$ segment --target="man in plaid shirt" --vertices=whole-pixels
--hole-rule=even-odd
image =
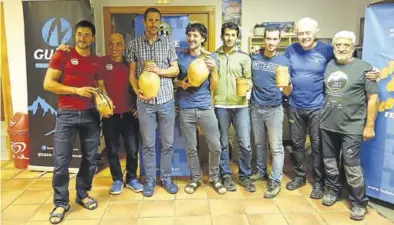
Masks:
[[[137,107],[143,146],[142,150],[146,182],[143,189],[143,195],[150,198],[153,194],[156,181],[156,159],[155,148],[156,128],[159,127],[161,146],[160,173],[162,186],[171,194],[177,193],[178,188],[171,180],[173,147],[173,140],[175,117],[175,111],[173,87],[172,78],[178,75],[179,71],[175,49],[168,38],[158,34],[161,20],[161,14],[159,10],[155,8],[148,8],[144,14],[144,20],[145,32],[140,36],[134,39],[129,43],[128,50],[128,59],[130,67],[130,77],[129,79],[134,91],[138,95]],[[139,89],[138,82],[138,78],[144,69],[144,60],[154,61],[154,64],[149,64],[144,70],[155,73],[160,76],[160,88],[157,97],[151,99],[144,97],[143,92]]]

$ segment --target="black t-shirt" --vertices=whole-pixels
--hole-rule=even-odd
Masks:
[[[351,62],[345,65],[337,64],[334,58],[327,65],[324,77],[325,91],[325,98],[320,127],[323,129],[335,132],[347,134],[362,135],[366,120],[367,110],[368,95],[377,93],[377,83],[368,79],[365,77],[366,72],[372,69],[371,65],[361,60],[354,58]]]

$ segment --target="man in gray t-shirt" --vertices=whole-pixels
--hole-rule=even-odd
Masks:
[[[328,189],[323,198],[323,205],[332,206],[340,198],[341,194],[342,185],[340,181],[339,158],[342,152],[342,159],[349,188],[349,198],[352,203],[352,207],[350,218],[356,220],[363,220],[366,212],[366,208],[368,201],[365,191],[365,185],[362,170],[360,163],[360,144],[362,140],[368,140],[374,138],[374,124],[377,112],[378,101],[377,88],[376,82],[367,79],[365,75],[367,71],[372,70],[372,66],[365,62],[352,57],[354,50],[355,37],[354,33],[347,31],[342,31],[335,35],[333,43],[335,58],[328,63],[324,76],[325,92],[325,104],[323,110],[320,124],[322,141],[323,159],[325,167],[326,185]]]

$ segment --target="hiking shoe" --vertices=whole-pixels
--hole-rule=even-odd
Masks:
[[[266,192],[264,193],[264,197],[269,199],[272,198],[276,197],[279,193],[281,189],[281,186],[280,182],[275,181],[270,179],[268,182],[268,186]]]
[[[167,192],[171,194],[176,194],[178,191],[178,187],[177,185],[173,183],[171,179],[167,180],[163,180],[162,182],[162,185]]]
[[[256,191],[256,187],[255,186],[249,177],[243,177],[239,178],[239,180],[240,184],[244,187],[246,191],[250,192],[254,192]]]
[[[315,199],[322,199],[324,195],[324,191],[323,188],[313,188],[313,189],[310,195],[310,198]]]
[[[153,196],[155,184],[153,183],[145,183],[143,186],[143,196],[147,197],[151,197]]]
[[[233,180],[231,176],[232,175],[224,175],[222,181],[223,179],[223,184],[225,187],[227,191],[236,191],[237,188],[236,185]]]
[[[126,183],[126,187],[137,193],[138,193],[142,191],[143,191],[143,185],[136,179],[131,179],[130,181]]]
[[[116,180],[116,182],[115,180],[111,186],[110,190],[110,194],[115,195],[117,195],[121,193],[122,191],[123,186],[123,182],[119,180]]]
[[[254,181],[261,180],[265,180],[267,179],[267,175],[262,173],[259,171],[255,171],[250,177],[251,180]]]
[[[367,211],[366,207],[357,205],[353,205],[353,206],[350,213],[350,219],[356,220],[358,221],[363,220]]]
[[[295,190],[301,187],[306,185],[306,181],[304,180],[298,179],[296,178],[286,184],[286,189],[291,190]]]
[[[328,190],[326,194],[325,193],[322,201],[322,204],[326,206],[331,206],[335,204],[339,199],[338,195],[332,191],[330,190]]]

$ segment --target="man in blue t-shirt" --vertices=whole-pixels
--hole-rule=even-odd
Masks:
[[[270,175],[266,192],[264,194],[264,198],[273,198],[279,194],[281,187],[281,181],[283,176],[284,154],[284,148],[282,143],[283,121],[284,114],[282,104],[282,93],[276,82],[276,75],[275,71],[277,66],[284,66],[288,67],[288,60],[285,56],[277,54],[277,46],[280,41],[280,32],[278,28],[274,27],[269,27],[265,29],[264,38],[264,42],[265,46],[264,51],[256,55],[254,54],[251,55],[252,63],[252,78],[253,86],[250,103],[250,110],[253,134],[254,136],[257,163],[256,170],[251,177],[252,180],[265,179],[267,176],[267,165],[266,161],[267,153],[267,147],[266,130],[268,134],[269,143],[272,154],[272,170]],[[284,86],[284,91],[288,90],[289,86]]]
[[[211,102],[211,92],[216,88],[218,81],[218,64],[215,60],[216,56],[203,50],[202,47],[206,42],[207,38],[207,29],[203,24],[197,23],[187,25],[186,29],[187,41],[190,47],[186,51],[178,53],[178,62],[180,73],[175,81],[175,87],[177,87],[176,98],[179,108],[180,127],[185,140],[187,154],[187,158],[190,170],[191,180],[185,187],[185,192],[189,194],[194,193],[201,184],[200,164],[197,149],[197,139],[196,135],[197,125],[199,125],[204,136],[207,141],[209,152],[209,170],[210,184],[217,193],[222,194],[226,194],[226,188],[221,184],[219,176],[219,167],[221,150],[220,139],[220,134],[217,120]],[[198,87],[194,87],[189,84],[187,72],[190,64],[202,56],[210,72],[209,77]]]
[[[315,36],[318,30],[318,25],[315,20],[308,18],[304,18],[297,22],[296,32],[299,42],[291,45],[285,50],[285,55],[290,61],[291,72],[292,92],[289,97],[289,117],[291,138],[293,147],[293,162],[295,169],[295,178],[286,185],[287,190],[294,190],[305,185],[306,181],[306,166],[305,143],[307,129],[309,130],[311,142],[312,152],[313,189],[310,195],[311,198],[320,199],[323,197],[324,179],[324,174],[321,149],[320,144],[320,134],[319,129],[320,123],[320,116],[323,103],[323,95],[324,89],[323,87],[324,73],[327,63],[333,58],[333,50],[332,46],[326,43],[315,41]]]

